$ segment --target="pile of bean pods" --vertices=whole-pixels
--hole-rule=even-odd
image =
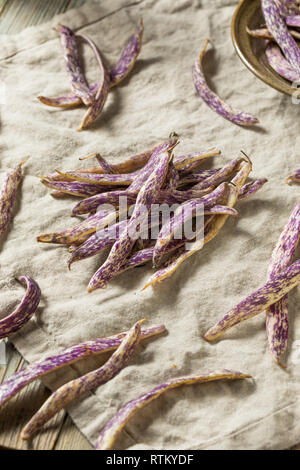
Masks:
[[[130,37],[116,65],[109,72],[103,62],[101,55],[94,42],[87,36],[83,34],[75,34],[69,27],[59,24],[57,30],[61,36],[61,42],[65,60],[66,70],[70,79],[72,94],[55,97],[51,97],[39,96],[38,98],[43,104],[54,107],[67,108],[77,107],[83,104],[89,107],[80,125],[77,130],[82,130],[92,125],[101,113],[111,88],[119,84],[129,74],[133,67],[141,50],[143,31],[143,22],[141,18],[138,30]],[[90,46],[95,55],[99,68],[100,76],[98,81],[89,86],[84,75],[83,68],[81,64],[78,48],[78,40],[82,40]]]
[[[291,264],[294,255],[300,238],[300,204],[297,204],[294,209],[272,253],[268,271],[266,284],[251,294],[228,312],[216,325],[209,329],[204,338],[208,341],[214,340],[222,335],[233,326],[253,317],[262,312],[266,311],[266,328],[269,345],[272,356],[277,363],[282,366],[281,359],[287,347],[289,326],[288,313],[288,292],[296,286],[300,281],[300,259]]]
[[[300,52],[299,48],[300,32],[300,7],[298,2],[292,0],[288,6],[286,0],[261,0],[261,5],[266,24],[257,29],[247,29],[248,34],[254,37],[262,39],[266,43],[265,52],[267,60],[270,66],[280,75],[291,82],[300,82]]]
[[[70,251],[68,266],[77,261],[91,257],[106,249],[110,249],[107,259],[92,277],[88,287],[89,292],[105,287],[115,277],[125,271],[150,261],[158,268],[143,288],[156,284],[172,275],[182,262],[199,250],[208,242],[217,235],[229,216],[238,216],[234,206],[238,200],[245,198],[256,192],[268,180],[260,179],[246,183],[247,178],[252,170],[251,160],[244,155],[231,161],[220,168],[205,170],[199,169],[199,165],[211,157],[221,153],[214,148],[193,153],[175,156],[172,151],[178,143],[178,137],[174,132],[166,141],[141,154],[135,155],[119,164],[109,164],[100,154],[95,154],[100,167],[71,171],[57,172],[41,179],[42,183],[55,190],[54,196],[60,197],[66,194],[83,198],[73,207],[72,216],[89,214],[87,218],[76,225],[59,232],[46,233],[37,237],[38,242],[64,244]],[[199,229],[203,235],[200,240],[195,232],[191,239],[175,237],[187,221],[193,221],[197,215],[197,209],[201,206],[204,212],[204,220]],[[153,207],[158,204],[177,205],[174,214],[165,222],[160,219],[154,224],[151,212]],[[127,204],[131,206],[130,215],[120,202],[126,197]],[[138,225],[140,233],[135,237],[131,235]],[[153,237],[152,229],[156,228],[156,237]],[[103,209],[109,204],[110,210]]]

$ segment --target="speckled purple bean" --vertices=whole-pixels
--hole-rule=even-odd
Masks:
[[[280,272],[291,264],[296,249],[299,242],[300,234],[300,204],[297,204],[294,209],[288,222],[284,228],[276,245],[272,253],[268,270],[268,280],[271,280]],[[269,307],[266,311],[266,328],[269,346],[271,354],[275,361],[281,365],[280,359],[286,350],[288,341],[289,322],[288,317],[288,293],[277,302]]]
[[[245,184],[241,189],[238,196],[238,200],[241,200],[249,197],[256,193],[259,189],[261,189],[264,184],[269,181],[265,178],[261,178],[249,183]]]
[[[38,411],[31,419],[22,430],[21,435],[22,439],[27,440],[57,413],[72,402],[79,399],[83,395],[89,391],[93,390],[106,383],[117,375],[127,364],[135,351],[141,336],[141,329],[140,325],[143,319],[134,325],[125,336],[117,350],[112,355],[108,361],[101,367],[69,382],[63,385],[50,396]]]
[[[0,238],[4,233],[7,229],[13,215],[13,212],[16,201],[18,187],[22,179],[22,165],[29,159],[27,158],[16,166],[14,169],[7,173],[0,194]]]
[[[300,282],[300,259],[286,269],[277,274],[263,286],[251,294],[232,309],[214,326],[208,330],[204,337],[208,341],[212,341],[224,334],[228,329],[241,322],[251,318],[267,309],[271,305],[277,302],[283,297]]]
[[[50,188],[59,191],[59,192],[79,197],[84,197],[84,198],[92,196],[99,193],[99,185],[84,182],[80,181],[51,181],[46,178],[41,179],[41,183]]]
[[[279,47],[277,44],[269,42],[266,47],[265,52],[267,60],[269,64],[279,75],[292,82],[299,82],[299,77],[297,72],[284,57]]]
[[[54,355],[48,357],[37,363],[32,363],[21,370],[16,372],[9,378],[0,385],[0,407],[2,406],[27,385],[37,379],[65,366],[72,364],[84,358],[101,354],[117,349],[120,345],[127,332],[108,337],[92,340],[71,346]],[[164,325],[160,325],[142,329],[141,334],[141,340],[164,333],[166,329]]]
[[[193,170],[199,166],[202,162],[211,157],[220,155],[221,153],[219,150],[213,147],[213,148],[206,150],[188,154],[180,156],[174,157],[174,164],[177,170],[180,170],[181,174],[187,173]]]
[[[118,435],[132,416],[139,410],[158,397],[167,391],[180,386],[198,383],[205,383],[220,380],[233,380],[238,379],[251,378],[250,375],[230,370],[225,369],[211,372],[204,374],[186,376],[177,378],[173,378],[157,386],[125,404],[107,424],[103,429],[95,445],[95,450],[111,450]]]
[[[194,84],[197,91],[199,95],[208,106],[215,111],[220,115],[226,119],[236,124],[244,126],[251,126],[258,123],[258,119],[254,116],[250,114],[243,111],[238,110],[234,110],[230,105],[221,100],[219,96],[214,93],[209,87],[205,79],[202,63],[203,58],[205,54],[208,43],[208,40],[206,40],[203,47],[199,57],[195,62],[192,73]]]
[[[87,105],[91,105],[94,100],[94,96],[89,87],[85,79],[80,61],[79,56],[76,37],[72,30],[66,26],[58,24],[57,30],[61,35],[61,41],[63,49],[65,60],[66,68],[70,78],[71,82],[71,86],[73,93],[77,96]]]
[[[26,288],[26,292],[20,304],[11,314],[4,318],[0,320],[0,339],[4,338],[14,333],[19,330],[28,322],[35,312],[40,302],[41,292],[39,287],[35,280],[33,280],[30,276],[25,275],[18,278],[18,280],[22,286]]]
[[[114,67],[110,70],[110,87],[114,86],[118,84],[129,74],[133,67],[141,50],[143,33],[143,21],[141,17],[139,28],[129,39],[122,53],[120,58]]]
[[[94,210],[97,210],[100,205],[106,204],[110,204],[116,207],[118,207],[120,203],[120,197],[125,198],[123,199],[127,198],[127,204],[131,205],[135,203],[137,195],[129,191],[125,190],[117,190],[108,192],[95,195],[78,202],[74,207],[72,211],[72,215],[77,215],[86,214]]]
[[[238,170],[242,161],[244,161],[244,158],[236,158],[215,173],[209,177],[193,186],[193,189],[197,189],[202,190],[207,188],[211,186],[215,186],[219,184],[225,180],[237,170]]]
[[[77,130],[80,131],[85,129],[93,124],[96,120],[100,114],[103,108],[107,98],[109,90],[110,84],[109,78],[109,74],[103,62],[100,54],[94,42],[88,37],[85,35],[81,34],[77,36],[79,37],[89,44],[93,51],[96,57],[99,66],[100,72],[100,79],[98,84],[98,88],[93,101],[90,106],[83,118]]]
[[[263,14],[268,28],[275,40],[282,50],[285,56],[288,61],[294,68],[298,75],[298,80],[300,80],[300,51],[296,42],[291,35],[289,31],[285,21],[281,14],[279,6],[275,4],[274,0],[261,0],[261,5]]]
[[[285,19],[288,26],[296,27],[300,28],[300,15],[291,15],[293,16],[289,16]]]

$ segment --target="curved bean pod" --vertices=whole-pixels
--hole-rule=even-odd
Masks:
[[[207,46],[209,41],[206,40],[203,47],[199,57],[194,64],[192,74],[195,87],[199,95],[208,106],[214,110],[223,117],[228,120],[236,124],[244,126],[250,126],[255,124],[259,122],[256,117],[248,113],[242,112],[244,111],[235,110],[228,104],[226,103],[208,87],[205,77],[202,64],[203,58],[205,54]]]
[[[238,379],[251,378],[251,375],[224,369],[203,374],[193,375],[170,379],[163,383],[144,393],[138,397],[126,403],[108,423],[103,429],[95,445],[95,450],[108,450],[112,448],[118,435],[132,416],[140,409],[167,391],[180,386],[198,383],[205,383],[220,380],[233,380]]]
[[[100,114],[106,101],[108,95],[109,89],[109,75],[107,70],[103,63],[101,56],[96,46],[92,40],[88,37],[82,34],[78,35],[79,36],[90,45],[92,49],[95,54],[100,70],[100,79],[98,85],[98,89],[91,105],[85,115],[80,125],[77,130],[80,131],[92,125]]]
[[[288,61],[294,68],[298,75],[298,80],[300,80],[300,52],[297,43],[291,35],[286,24],[284,19],[281,14],[280,7],[272,0],[261,0],[261,4],[262,10],[266,23],[267,27],[282,50],[285,56]]]
[[[300,182],[300,169],[298,170],[296,170],[290,175],[286,178],[286,182],[287,184],[291,184],[293,182]]]
[[[105,158],[103,157],[98,153],[94,153],[94,154],[89,155],[86,157],[79,158],[79,160],[85,160],[92,157],[96,159],[103,173],[112,174],[116,173],[113,166],[107,162]]]
[[[141,329],[140,324],[145,320],[140,320],[131,328],[122,341],[120,345],[107,362],[100,368],[88,373],[81,377],[75,379],[63,385],[50,396],[38,411],[31,419],[22,430],[21,435],[22,439],[27,440],[57,413],[73,401],[79,398],[86,393],[97,388],[106,383],[113,378],[126,366],[134,352],[139,342],[141,334]]]
[[[142,227],[148,217],[148,214],[156,194],[164,183],[168,169],[168,167],[171,156],[170,151],[159,154],[159,161],[155,168],[142,187],[138,195],[135,207],[127,227],[114,244],[107,259],[101,267],[96,271],[91,280],[88,287],[88,293],[100,288],[105,287],[110,280],[117,274],[127,257],[135,242],[134,235],[137,226]]]
[[[139,28],[129,39],[122,53],[120,58],[115,66],[111,69],[110,74],[110,87],[114,86],[120,83],[131,71],[134,66],[141,49],[142,44],[143,30],[144,30],[142,17],[141,17]]]
[[[299,76],[297,72],[291,65],[284,57],[278,45],[271,42],[267,44],[265,51],[266,57],[269,64],[279,75],[292,82],[299,82]]]
[[[183,173],[187,173],[193,170],[199,166],[204,160],[211,157],[220,155],[222,152],[215,148],[210,149],[206,150],[188,154],[181,156],[175,156],[173,162],[177,170],[179,170]]]
[[[78,202],[74,207],[72,211],[72,215],[80,215],[85,214],[98,209],[98,207],[104,204],[110,204],[113,206],[118,207],[120,203],[120,198],[127,198],[127,204],[131,205],[136,202],[137,194],[131,192],[126,190],[114,190],[116,191],[107,192],[95,195]]]
[[[21,302],[17,308],[8,316],[0,320],[0,339],[4,338],[14,333],[20,329],[28,322],[35,312],[38,306],[40,301],[41,293],[40,289],[37,283],[30,276],[25,275],[18,278],[18,280],[22,286],[26,288],[26,292]]]
[[[211,186],[215,186],[227,179],[234,172],[239,169],[241,162],[242,162],[246,160],[242,157],[243,158],[237,158],[233,160],[226,165],[215,173],[209,177],[194,186],[193,185],[193,189],[205,189]]]
[[[63,172],[56,170],[60,175],[71,180],[80,181],[88,183],[109,186],[129,186],[133,182],[135,178],[135,174],[110,174],[82,173],[74,171]]]
[[[265,178],[261,178],[249,183],[245,184],[241,189],[238,196],[238,200],[241,200],[249,197],[257,192],[268,180]]]
[[[271,305],[279,301],[283,297],[300,282],[300,259],[286,269],[277,274],[261,288],[251,294],[232,309],[214,326],[208,330],[204,337],[208,341],[212,341],[224,334],[228,329],[241,322],[251,318],[267,309]]]
[[[300,204],[297,204],[294,209],[288,222],[284,228],[276,245],[272,253],[268,270],[268,280],[272,280],[276,275],[289,266],[292,261],[296,248],[299,242],[300,234]],[[288,313],[288,296],[287,294],[277,302],[269,307],[266,311],[266,328],[270,351],[272,356],[277,363],[281,366],[280,359],[287,347],[289,326]]]
[[[77,44],[76,37],[72,30],[66,26],[58,24],[57,30],[61,35],[61,41],[64,54],[65,60],[66,69],[71,81],[71,87],[74,94],[82,100],[84,104],[88,105],[92,104],[94,100],[94,96],[89,87],[85,79],[80,62]]]
[[[124,332],[113,336],[92,340],[71,346],[54,355],[48,357],[37,363],[31,363],[23,369],[14,373],[9,379],[0,384],[0,407],[1,407],[27,385],[35,380],[63,367],[74,363],[82,359],[115,350],[119,347],[127,333]],[[165,325],[158,325],[141,330],[141,339],[146,339],[166,332]]]
[[[21,162],[12,170],[6,174],[5,180],[0,193],[0,238],[7,229],[10,222],[11,221],[16,200],[17,192],[18,187],[22,179],[22,165],[27,161],[29,157]]]

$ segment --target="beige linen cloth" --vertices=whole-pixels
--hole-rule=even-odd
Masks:
[[[35,278],[41,287],[43,297],[36,316],[12,341],[28,361],[37,361],[75,343],[124,331],[140,318],[147,317],[148,325],[165,323],[168,334],[141,343],[129,364],[117,377],[68,408],[72,419],[93,444],[102,428],[124,403],[171,377],[223,368],[234,369],[253,374],[254,380],[186,386],[166,394],[142,410],[129,422],[115,444],[120,449],[282,449],[300,442],[300,351],[299,288],[290,293],[290,337],[286,371],[274,364],[269,354],[263,314],[234,328],[219,341],[208,345],[202,335],[229,309],[265,282],[271,252],[300,194],[299,186],[288,187],[283,180],[299,164],[298,148],[300,127],[299,108],[287,97],[268,87],[247,71],[234,52],[230,36],[230,25],[236,1],[184,0],[146,0],[142,1],[104,0],[54,18],[51,23],[28,29],[16,36],[2,36],[0,53],[1,105],[1,180],[7,169],[30,154],[14,219],[7,236],[1,244],[0,263],[0,297],[3,317],[18,302],[23,293],[13,278],[26,273]],[[253,159],[253,177],[268,177],[269,181],[257,195],[238,204],[239,218],[228,220],[221,233],[199,253],[186,261],[172,277],[156,289],[140,290],[153,271],[150,265],[120,275],[105,289],[88,294],[86,290],[89,279],[104,259],[102,255],[74,264],[70,273],[66,264],[68,254],[65,248],[38,244],[34,238],[40,233],[63,229],[76,223],[69,215],[76,198],[55,200],[37,178],[56,169],[70,169],[91,164],[77,161],[79,156],[98,151],[111,162],[120,161],[165,139],[173,129],[181,135],[181,144],[177,152],[190,152],[216,145],[222,150],[223,157],[215,160],[214,166],[238,156],[242,148]],[[59,39],[52,28],[60,21],[91,36],[96,42],[110,66],[115,63],[126,40],[135,29],[141,16],[144,20],[145,32],[141,55],[130,77],[110,93],[102,115],[93,129],[79,133],[75,130],[85,112],[84,108],[64,111],[45,107],[35,97],[40,94],[55,96],[69,90]],[[233,105],[258,116],[262,124],[254,129],[244,129],[227,122],[208,108],[195,93],[191,75],[191,67],[206,37],[210,37],[215,48],[207,54],[206,67],[208,79],[221,96]],[[43,380],[51,389],[102,364],[105,358],[98,357],[64,369]],[[84,47],[90,79],[96,78],[97,69],[94,60]]]

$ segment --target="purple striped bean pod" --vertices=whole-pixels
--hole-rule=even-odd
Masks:
[[[266,28],[261,28],[252,30],[248,28],[247,27],[247,32],[250,36],[261,39],[274,40],[274,38],[270,31]],[[296,39],[300,39],[300,33],[297,31],[293,30],[289,30],[290,34]]]
[[[75,171],[62,172],[57,170],[57,171],[62,177],[67,178],[71,180],[80,181],[88,183],[101,185],[108,186],[129,186],[133,182],[135,178],[135,174],[106,174],[100,173],[102,174],[90,173],[82,173]]]
[[[35,312],[40,302],[41,292],[39,287],[35,280],[28,276],[24,275],[17,279],[21,284],[22,286],[26,288],[26,292],[20,304],[11,314],[4,318],[0,320],[0,339],[4,338],[14,333],[19,330],[28,322]]]
[[[118,207],[120,203],[120,197],[126,198],[127,198],[127,203],[131,205],[136,202],[137,195],[133,193],[128,190],[116,190],[114,191],[108,192],[95,195],[78,202],[74,207],[72,211],[72,215],[79,215],[86,214],[98,209],[98,207],[104,204],[109,204],[113,206]]]
[[[300,282],[300,259],[286,269],[282,270],[279,274],[274,275],[274,277],[263,286],[251,294],[233,308],[214,326],[208,330],[204,337],[208,341],[212,341],[223,335],[230,328],[266,310],[268,307],[277,302],[283,297]]]
[[[128,76],[134,66],[141,49],[142,44],[143,30],[144,30],[142,17],[141,17],[139,28],[129,39],[122,53],[120,58],[115,66],[111,69],[109,77],[110,77],[110,87],[114,86],[120,83],[124,78]]]
[[[269,42],[266,47],[265,52],[267,60],[269,64],[279,75],[292,82],[299,82],[299,76],[297,72],[284,57],[279,47],[277,44]]]
[[[261,0],[261,4],[262,10],[266,23],[267,27],[273,36],[275,40],[282,50],[285,56],[288,61],[294,68],[298,75],[298,80],[300,80],[300,51],[296,42],[289,32],[288,28],[279,8],[273,0]]]
[[[65,59],[66,69],[71,81],[71,87],[74,94],[82,100],[84,104],[88,105],[92,104],[94,100],[94,96],[89,87],[84,77],[82,67],[80,62],[76,36],[71,29],[66,26],[60,25],[57,26],[57,30],[61,35],[61,41]]]
[[[218,169],[214,169],[198,171],[191,172],[183,175],[180,172],[180,178],[181,176],[179,183],[180,186],[185,186],[193,183],[194,185],[205,180],[211,176],[216,174],[220,169],[219,167]]]
[[[300,182],[300,169],[298,170],[296,170],[286,178],[286,182],[287,184],[291,184],[293,182]]]
[[[279,240],[272,253],[268,270],[268,280],[272,280],[279,273],[291,264],[295,251],[299,242],[300,234],[300,204],[297,204],[294,209],[288,222],[284,228]],[[277,302],[271,305],[266,311],[266,330],[271,354],[277,364],[281,365],[281,358],[287,347],[289,326],[288,313],[288,293]]]
[[[178,171],[175,167],[173,160],[171,160],[169,164],[169,167],[165,182],[163,186],[163,189],[170,189],[170,190],[174,189],[178,186],[180,178],[180,175]]]
[[[4,233],[7,229],[13,215],[13,212],[16,201],[18,187],[22,179],[22,165],[27,161],[29,157],[21,162],[12,170],[6,174],[5,180],[0,193],[0,238]]]
[[[120,346],[127,332],[108,337],[92,340],[71,346],[54,355],[48,357],[37,363],[31,363],[23,369],[14,373],[9,379],[0,384],[0,408],[28,384],[56,370],[74,363],[82,359],[115,350]],[[141,339],[146,339],[166,332],[165,325],[158,325],[141,330]]]
[[[65,230],[61,232],[55,232],[41,235],[37,237],[37,241],[44,243],[67,244],[73,244],[77,241],[83,242],[93,233],[97,230],[100,230],[110,225],[115,223],[117,218],[120,214],[119,212],[103,210],[96,213],[90,216],[82,222],[71,228]]]
[[[225,369],[211,372],[204,374],[198,374],[176,378],[172,378],[165,382],[144,393],[138,397],[126,403],[106,425],[103,429],[95,445],[95,450],[111,450],[118,435],[122,430],[130,419],[136,412],[167,391],[182,385],[187,385],[199,383],[205,383],[220,380],[230,380],[251,378],[251,375]]]
[[[219,96],[214,93],[209,87],[205,79],[202,63],[206,50],[209,41],[206,40],[203,47],[199,57],[195,62],[192,72],[193,79],[196,90],[199,95],[208,106],[219,114],[226,119],[236,124],[243,126],[251,126],[259,122],[257,118],[250,114],[243,111],[233,109],[230,105],[221,100]]]
[[[91,105],[85,115],[80,125],[77,130],[80,131],[87,128],[93,124],[100,114],[106,101],[108,95],[109,89],[109,75],[107,70],[103,63],[101,56],[96,46],[92,40],[88,37],[82,34],[78,35],[78,36],[88,43],[92,49],[95,54],[99,66],[100,72],[100,79],[98,84],[98,88],[93,101]]]
[[[202,162],[211,157],[220,155],[222,153],[218,149],[214,148],[206,150],[175,157],[173,161],[175,166],[177,170],[179,170],[183,173],[187,173],[193,170],[199,166]]]
[[[238,196],[238,200],[246,199],[256,193],[268,180],[265,178],[261,178],[249,183],[245,184],[241,189]]]
[[[274,1],[277,6],[279,10],[281,15],[286,18],[292,15],[298,15],[300,12],[300,5],[299,0],[274,0]]]
[[[143,226],[148,218],[148,214],[157,192],[160,190],[165,180],[171,156],[170,151],[159,154],[160,160],[142,187],[138,195],[135,207],[127,227],[114,244],[106,261],[97,271],[92,278],[88,287],[88,293],[100,288],[105,287],[107,284],[118,272],[128,256],[135,242],[136,229]]]
[[[230,162],[218,171],[209,177],[204,180],[193,186],[193,189],[205,189],[211,186],[215,186],[227,179],[234,172],[238,170],[240,166],[241,162],[245,161],[245,159],[243,158],[236,158]]]
[[[101,367],[69,382],[63,385],[50,396],[38,411],[24,427],[21,434],[22,439],[27,440],[57,413],[72,402],[78,399],[86,393],[99,387],[115,377],[128,363],[136,349],[141,336],[141,329],[140,324],[145,320],[140,320],[131,328],[122,341],[120,345],[107,362]]]
[[[86,198],[94,195],[99,193],[99,185],[80,181],[52,181],[45,178],[41,178],[41,183],[48,187],[57,191],[59,191],[59,193],[68,194],[73,196],[82,197]]]

